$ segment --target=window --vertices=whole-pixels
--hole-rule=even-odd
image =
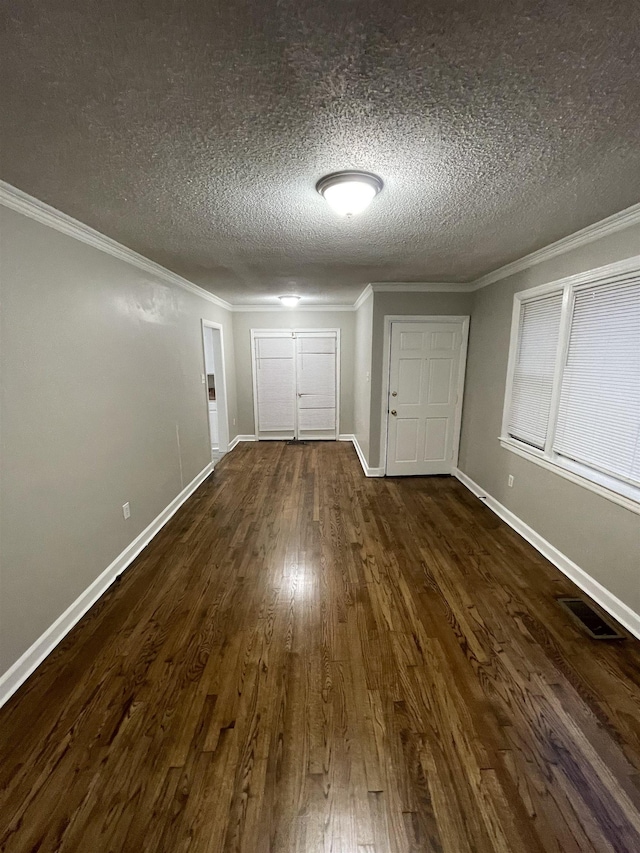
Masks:
[[[640,512],[640,257],[630,261],[518,294],[515,301],[501,444]]]
[[[562,307],[562,293],[521,302],[518,344],[512,383],[508,430],[508,435],[540,449],[544,449],[547,436]]]

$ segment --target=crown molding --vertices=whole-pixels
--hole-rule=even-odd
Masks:
[[[367,284],[367,285],[356,300],[353,306],[354,310],[358,310],[364,303],[373,293],[373,289],[371,284]]]
[[[449,283],[443,282],[374,282],[369,285],[374,292],[470,292],[476,289],[476,282],[453,282]]]
[[[353,305],[353,310],[358,310],[371,295],[376,292],[472,292],[475,288],[475,282],[461,283],[429,282],[372,282],[365,287]]]
[[[94,229],[5,182],[0,180],[0,204],[136,267],[168,283],[173,284],[230,312],[273,312],[286,310],[301,311],[356,311],[374,292],[473,292],[508,277],[631,226],[640,224],[640,203],[628,208],[501,267],[471,282],[465,283],[425,282],[373,282],[367,285],[352,305],[325,305],[317,304],[288,309],[276,305],[254,304],[233,304],[130,249]]]
[[[334,311],[344,311],[351,312],[355,310],[353,305],[319,305],[299,306],[292,310],[279,305],[251,304],[232,304],[201,287],[132,250],[83,223],[13,186],[0,180],[0,204],[95,248],[132,265],[168,283],[176,285],[230,312]]]
[[[576,249],[628,227],[640,224],[640,204],[636,204],[605,219],[593,224],[493,271],[475,280],[472,284],[471,290],[480,289],[538,264],[552,259],[569,251]]]
[[[265,313],[272,312],[296,314],[307,312],[353,312],[355,309],[354,305],[344,304],[322,304],[302,305],[298,304],[295,308],[277,305],[258,303],[246,303],[242,304],[232,304],[231,309],[232,313],[253,312]]]
[[[232,308],[230,303],[123,245],[79,221],[3,181],[0,181],[0,204],[95,248],[132,265],[168,283],[176,285],[230,312]]]

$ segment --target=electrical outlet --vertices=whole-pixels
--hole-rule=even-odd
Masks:
[[[205,384],[206,382],[206,378],[205,374],[201,374],[201,384]]]
[[[233,426],[237,425],[236,424],[236,418],[233,418]]]
[[[130,504],[131,503],[127,502],[126,503],[122,505],[122,509],[124,520],[129,519],[131,515]]]
[[[514,477],[513,475],[509,475],[508,478],[508,485],[509,487],[513,487],[514,481]]]

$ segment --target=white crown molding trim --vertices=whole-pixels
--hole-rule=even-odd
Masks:
[[[0,180],[0,204],[132,265],[166,282],[180,287],[230,312],[271,312],[288,310],[280,306],[259,304],[233,304],[143,256],[81,222],[5,182]],[[473,292],[543,262],[623,229],[640,223],[640,204],[637,204],[529,254],[468,283],[422,282],[373,282],[367,285],[353,304],[325,305],[314,304],[291,310],[306,311],[353,311],[358,309],[373,292]]]
[[[636,204],[605,219],[584,228],[553,243],[522,257],[479,278],[472,285],[472,290],[477,290],[520,272],[540,263],[550,260],[571,250],[587,245],[606,236],[631,226],[640,224],[640,204]]]
[[[431,282],[372,282],[367,285],[356,300],[353,306],[353,310],[358,310],[371,295],[376,292],[463,292],[461,293],[473,292],[476,288],[476,282],[459,283]]]
[[[635,255],[599,267],[593,268],[555,280],[549,281],[534,287],[527,288],[513,295],[519,299],[528,298],[559,290],[568,285],[577,288],[583,285],[589,285],[605,281],[614,278],[631,275],[635,277],[640,271],[640,255]]]
[[[290,308],[282,305],[266,305],[262,303],[246,303],[242,304],[231,304],[231,311],[234,313],[251,312],[258,312],[262,313],[269,312],[284,312],[294,315],[306,312],[353,312],[355,309],[354,305],[338,304],[326,304],[298,305],[294,308]]]
[[[384,477],[385,473],[383,468],[374,468],[369,466],[361,447],[356,436],[352,434],[341,434],[337,437],[339,441],[349,441],[353,444],[364,473],[366,477]]]
[[[476,282],[457,283],[433,282],[374,282],[370,284],[373,292],[460,292],[464,293],[471,292],[476,289]]]
[[[213,471],[213,464],[209,463],[91,584],[82,593],[6,672],[0,678],[0,708],[8,700],[113,583],[127,568],[165,525],[182,505]]]
[[[0,204],[95,248],[132,265],[168,283],[176,285],[228,311],[232,310],[232,304],[123,245],[92,228],[43,202],[0,180]]]
[[[358,310],[364,303],[373,293],[373,289],[371,284],[367,284],[356,300],[353,306],[354,310]]]
[[[232,451],[240,442],[253,442],[257,441],[257,437],[254,435],[245,434],[247,435],[236,435],[230,443],[229,442],[228,452]]]
[[[453,474],[458,480],[484,503],[499,517],[518,533],[555,566],[632,634],[640,640],[640,614],[638,614],[544,538],[517,516],[485,491],[476,483],[459,469],[454,469]]]

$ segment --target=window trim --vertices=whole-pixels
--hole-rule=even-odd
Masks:
[[[612,501],[640,515],[640,488],[595,469],[561,456],[552,450],[560,401],[561,383],[563,368],[569,343],[572,315],[576,292],[585,287],[622,281],[626,278],[634,278],[640,274],[640,254],[628,259],[531,288],[514,294],[503,412],[499,442],[502,447]],[[545,449],[540,450],[509,435],[508,430],[514,375],[516,364],[522,302],[556,293],[563,292],[563,299],[553,389],[549,417],[549,424]]]

